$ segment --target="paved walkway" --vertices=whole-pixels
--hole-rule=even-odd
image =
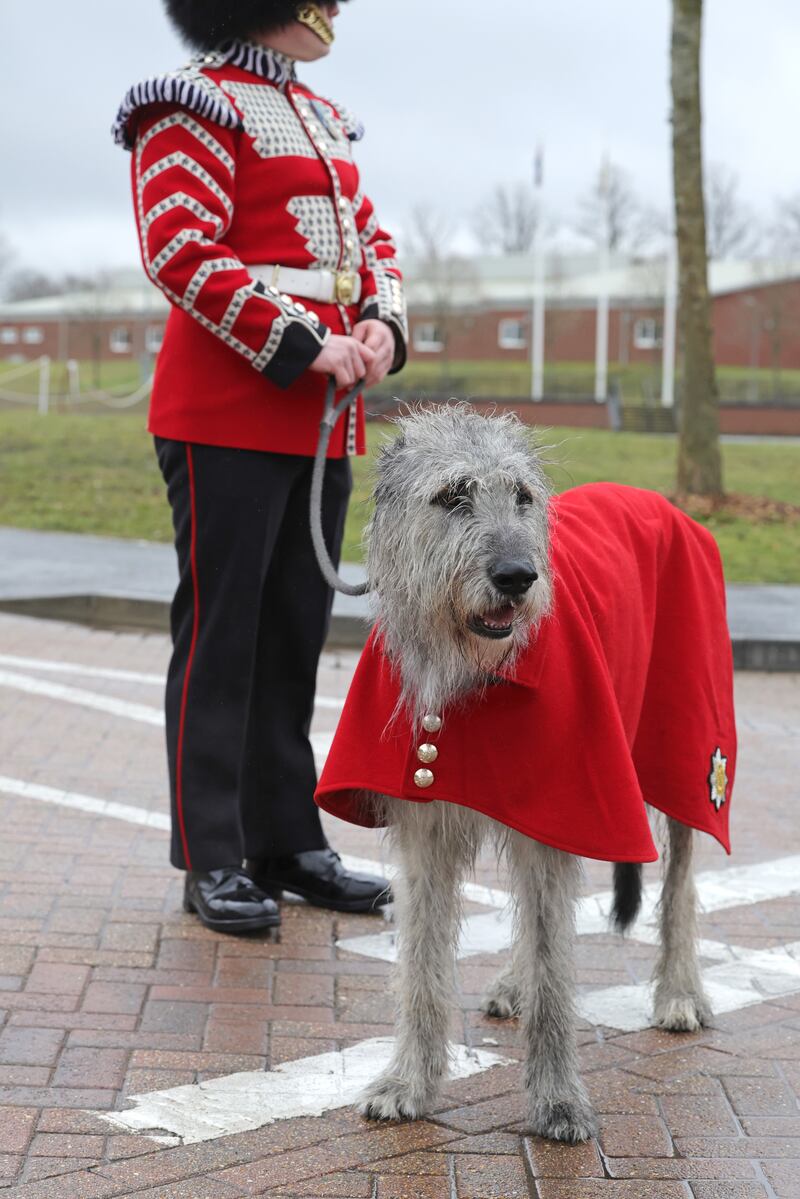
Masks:
[[[521,1102],[518,1029],[479,1014],[479,992],[507,958],[508,924],[502,913],[504,879],[484,860],[467,890],[452,1040],[461,1047],[460,1070],[427,1120],[399,1125],[368,1125],[352,1108],[353,1086],[380,1061],[393,1030],[387,980],[395,950],[390,926],[377,917],[337,915],[285,902],[280,937],[231,938],[210,933],[180,910],[180,876],[167,865],[167,813],[160,703],[169,644],[162,634],[129,634],[0,614],[0,1182],[0,1192],[22,1199],[229,1199],[258,1195],[299,1199],[793,1199],[800,1197],[800,835],[797,774],[800,676],[750,672],[736,675],[742,755],[732,814],[734,857],[729,859],[707,838],[698,839],[704,974],[717,1011],[712,1027],[696,1035],[667,1035],[647,1028],[647,983],[655,956],[651,907],[626,941],[605,933],[603,913],[611,869],[590,862],[579,922],[580,1062],[602,1122],[598,1142],[577,1148],[557,1147],[526,1135]],[[313,734],[316,753],[323,758],[356,657],[347,651],[323,657]],[[332,843],[353,858],[386,864],[379,835],[327,819]]]
[[[166,630],[168,626],[168,606],[178,579],[172,546],[71,534],[39,532],[0,527],[0,561],[4,562],[0,583],[0,609],[82,621],[99,626]],[[762,586],[745,584],[728,587],[729,618],[737,669],[800,670],[800,586]],[[336,595],[331,639],[335,644],[356,647],[363,644],[367,622],[367,600]],[[362,567],[345,563],[341,573],[350,582],[364,578]]]

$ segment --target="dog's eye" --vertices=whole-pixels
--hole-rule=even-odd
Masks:
[[[461,507],[468,507],[471,499],[468,480],[462,479],[456,481],[440,491],[434,496],[432,503],[449,511],[453,511]]]
[[[526,507],[533,504],[533,497],[530,491],[525,487],[521,485],[516,488],[516,503],[518,507]]]

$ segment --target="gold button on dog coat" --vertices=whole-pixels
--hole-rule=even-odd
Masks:
[[[728,814],[735,770],[736,740],[732,692],[732,656],[725,611],[725,591],[718,550],[711,534],[656,493],[610,484],[590,484],[569,491],[551,501],[551,557],[555,584],[553,609],[499,683],[425,720],[425,744],[436,747],[435,771],[419,771],[421,736],[406,714],[395,715],[400,692],[398,666],[385,654],[379,629],[372,634],[360,660],[316,795],[319,806],[351,822],[373,827],[381,818],[370,792],[415,802],[445,801],[467,806],[548,845],[579,855],[612,861],[648,861],[657,858],[644,804],[715,837],[729,853]]]

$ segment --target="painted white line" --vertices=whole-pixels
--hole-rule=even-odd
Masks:
[[[286,1119],[318,1116],[325,1112],[353,1104],[369,1081],[389,1063],[394,1043],[389,1037],[364,1041],[342,1051],[323,1054],[279,1065],[273,1071],[240,1073],[204,1082],[128,1097],[137,1106],[127,1111],[92,1113],[128,1132],[166,1131],[190,1144],[251,1130]],[[451,1045],[451,1078],[464,1079],[496,1066],[510,1064],[511,1060],[482,1049],[469,1049],[462,1045]]]
[[[142,704],[129,702],[115,697],[0,669],[0,686],[99,711],[161,728],[166,724],[163,710]],[[333,737],[333,732],[313,733],[310,738],[317,763],[321,765],[328,754]]]
[[[99,815],[137,825],[154,828],[168,832],[170,828],[170,819],[168,815],[138,807],[99,799],[78,793],[69,792],[0,775],[0,793],[63,807],[94,815]]]
[[[721,1014],[764,1002],[772,998],[800,992],[800,941],[791,944],[764,950],[739,949],[730,946],[728,961],[702,970],[703,983],[714,1014]],[[625,1032],[642,1030],[652,1025],[652,991],[649,984],[601,988],[578,996],[577,1006],[580,1016],[593,1023],[605,1025]]]
[[[95,667],[76,663],[0,654],[0,665],[17,669],[28,669],[39,670],[49,673],[57,673],[143,684],[165,686],[165,674],[146,673],[108,668]]]
[[[344,706],[344,699],[342,698],[317,695],[315,698],[315,707],[331,710],[342,711]]]
[[[714,1012],[721,1013],[756,1004],[772,996],[800,993],[800,942],[762,951],[745,949],[708,940],[699,941],[700,954],[719,963],[703,970],[703,980]],[[780,898],[800,892],[800,855],[698,875],[696,880],[702,908],[708,912]],[[0,793],[168,832],[171,820],[164,814],[0,775]],[[649,984],[601,988],[579,995],[578,1010],[586,1020],[626,1031],[633,1031],[650,1027],[652,1004]],[[511,944],[512,931],[508,907],[465,919],[458,954],[459,958],[504,951]],[[365,956],[393,962],[397,956],[397,932],[391,931],[339,941],[337,947]],[[611,892],[603,892],[580,901],[577,923],[578,936],[607,932]],[[654,923],[657,886],[647,888],[643,914],[630,935],[634,940],[655,944],[658,939]],[[343,863],[350,869],[394,877],[397,869],[391,865],[343,854]],[[464,896],[486,904],[508,899],[507,893],[466,883]],[[169,1127],[157,1122],[146,1127]]]
[[[695,877],[701,910],[708,912],[749,905],[800,893],[800,854],[772,861],[702,873]],[[467,917],[463,922],[458,958],[484,953],[501,953],[511,945],[512,923],[509,913],[501,912]],[[582,898],[575,913],[578,936],[605,934],[609,931],[609,917],[614,892],[606,891]],[[337,944],[339,948],[358,954],[392,962],[397,958],[396,933],[388,932],[344,939]],[[645,887],[640,918],[628,935],[634,940],[654,943],[656,936],[654,927],[660,883]],[[709,942],[709,956],[719,956],[719,950],[713,951],[714,942]]]
[[[164,727],[164,711],[141,704],[132,703],[113,697],[7,671],[0,669],[0,685],[30,694],[42,696],[123,717],[158,727]]]

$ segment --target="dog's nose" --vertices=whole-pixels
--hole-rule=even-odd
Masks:
[[[538,577],[538,573],[531,562],[520,560],[503,560],[495,563],[489,570],[489,575],[492,582],[497,589],[506,595],[513,596],[524,594]]]

